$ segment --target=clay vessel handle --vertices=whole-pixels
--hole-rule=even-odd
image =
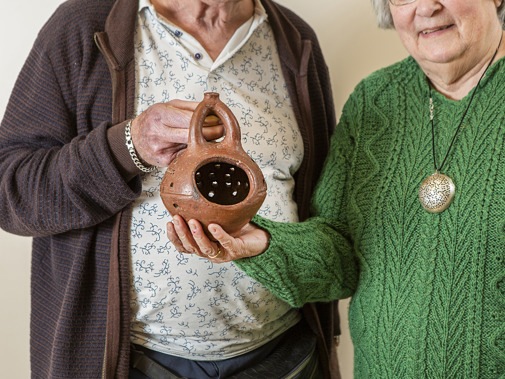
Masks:
[[[188,148],[195,146],[204,147],[210,143],[203,138],[202,129],[205,118],[210,114],[214,114],[220,118],[224,125],[225,129],[225,137],[219,144],[229,145],[233,149],[242,149],[241,142],[241,134],[239,125],[237,119],[231,111],[219,98],[219,93],[209,92],[204,94],[204,98],[200,104],[196,108],[191,120],[189,134]]]

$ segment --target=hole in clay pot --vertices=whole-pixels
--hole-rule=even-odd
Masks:
[[[178,204],[174,203],[173,206],[173,207],[177,209],[178,208]]]
[[[234,165],[223,162],[212,162],[206,164],[199,168],[195,175],[195,180],[199,191],[210,202],[222,205],[231,205],[239,203],[245,199],[249,195],[250,186],[249,179],[245,171]]]

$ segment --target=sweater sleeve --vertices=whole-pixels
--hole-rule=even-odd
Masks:
[[[11,233],[34,236],[50,235],[93,226],[109,218],[132,202],[140,194],[140,179],[129,180],[123,176],[116,166],[109,144],[107,131],[110,126],[110,86],[106,64],[97,64],[101,59],[93,43],[92,32],[85,30],[77,31],[65,24],[65,15],[58,11],[41,31],[17,80],[0,127],[0,227]]]
[[[271,238],[269,248],[261,255],[236,261],[236,265],[249,275],[263,284],[277,296],[298,308],[308,302],[322,302],[351,296],[356,289],[359,275],[358,263],[353,250],[352,240],[346,220],[347,188],[352,171],[351,167],[354,137],[350,131],[352,124],[360,120],[356,115],[354,102],[352,98],[346,104],[342,118],[332,138],[330,151],[317,186],[312,197],[312,217],[302,223],[283,223],[271,221],[257,216],[252,221],[270,233]]]

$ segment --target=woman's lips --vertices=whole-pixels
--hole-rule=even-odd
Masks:
[[[430,29],[426,29],[420,32],[424,35],[427,35],[435,32],[445,30],[453,26],[455,24],[449,24],[451,25],[441,26],[443,27],[438,27]]]

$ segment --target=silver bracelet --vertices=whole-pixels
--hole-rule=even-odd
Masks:
[[[142,171],[146,173],[148,173],[154,171],[157,167],[158,166],[154,166],[148,167],[144,166],[140,160],[135,150],[132,139],[131,132],[131,125],[133,120],[131,118],[126,125],[125,130],[126,147],[127,147],[131,157],[136,167]]]

